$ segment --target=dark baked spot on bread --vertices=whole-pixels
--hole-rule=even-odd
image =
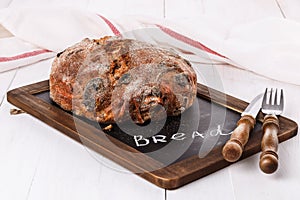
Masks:
[[[96,107],[96,95],[102,92],[99,90],[103,90],[103,82],[101,78],[95,78],[88,82],[89,83],[85,86],[84,90],[83,99],[83,104],[87,109],[89,111],[94,111]]]
[[[84,50],[85,49],[76,49],[72,51],[67,54],[67,57],[74,56],[78,55],[78,54]]]
[[[191,66],[191,63],[185,59],[182,60],[188,65]]]
[[[59,52],[56,56],[59,57],[61,57],[59,56],[65,52],[63,51]]]
[[[124,73],[126,74],[123,74],[119,80],[119,84],[129,84],[131,79],[131,77],[129,73]]]
[[[174,76],[174,78],[176,83],[181,86],[184,87],[189,83],[188,78],[186,75],[187,74],[181,73]]]

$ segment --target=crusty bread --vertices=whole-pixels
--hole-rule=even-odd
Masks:
[[[134,40],[115,37],[105,37],[98,40],[86,39],[68,48],[57,56],[53,62],[50,75],[50,95],[51,99],[64,109],[74,113],[102,123],[112,123],[118,121],[124,121],[132,119],[136,123],[142,124],[150,119],[158,119],[165,113],[170,116],[176,116],[192,105],[196,95],[196,75],[189,62],[169,50],[146,43]]]

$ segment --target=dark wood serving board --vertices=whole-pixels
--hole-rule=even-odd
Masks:
[[[119,125],[113,124],[111,130],[105,130],[106,124],[99,124],[88,120],[84,118],[75,116],[56,105],[49,97],[49,85],[48,80],[15,89],[8,92],[7,97],[8,101],[21,109],[60,131],[64,134],[94,150],[156,185],[163,188],[170,189],[174,189],[221,169],[231,164],[223,159],[221,152],[222,147],[230,137],[230,132],[234,129],[242,111],[249,104],[238,99],[207,87],[203,85],[198,84],[198,91],[197,100],[192,107],[186,111],[179,117],[168,117],[166,121],[162,123],[158,123],[157,127],[162,126],[156,130],[155,122],[148,126],[143,127],[135,125],[131,126],[121,124]],[[260,143],[262,136],[261,125],[263,114],[259,113],[255,127],[251,134],[241,159],[248,157],[260,151]],[[279,142],[283,142],[297,134],[297,124],[291,120],[281,116],[279,118],[281,128],[278,134]],[[146,136],[141,139],[141,135]]]

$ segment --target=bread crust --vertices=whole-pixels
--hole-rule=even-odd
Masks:
[[[51,99],[64,109],[72,112],[77,115],[83,116],[89,119],[103,123],[112,123],[119,121],[133,120],[136,123],[141,124],[149,120],[159,119],[166,114],[170,116],[177,116],[192,105],[196,96],[196,75],[190,63],[173,52],[163,48],[135,40],[128,39],[124,39],[117,37],[105,37],[97,40],[89,39],[85,39],[62,52],[57,55],[52,64],[50,76],[50,95]]]

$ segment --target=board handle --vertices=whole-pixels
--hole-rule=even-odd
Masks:
[[[262,152],[260,156],[260,160],[259,165],[261,170],[265,173],[269,174],[273,173],[277,170],[278,166],[278,156],[277,152],[278,148],[278,136],[277,136],[279,129],[279,123],[278,118],[274,115],[267,115],[264,117],[263,128],[263,137],[261,142],[261,146]]]
[[[233,132],[232,133],[230,138],[226,143],[224,146],[222,151],[223,157],[226,161],[230,162],[234,162],[238,160],[241,156],[243,152],[244,147],[248,141],[250,132],[254,127],[255,123],[255,119],[250,115],[243,115],[239,121],[238,120],[237,126]]]

